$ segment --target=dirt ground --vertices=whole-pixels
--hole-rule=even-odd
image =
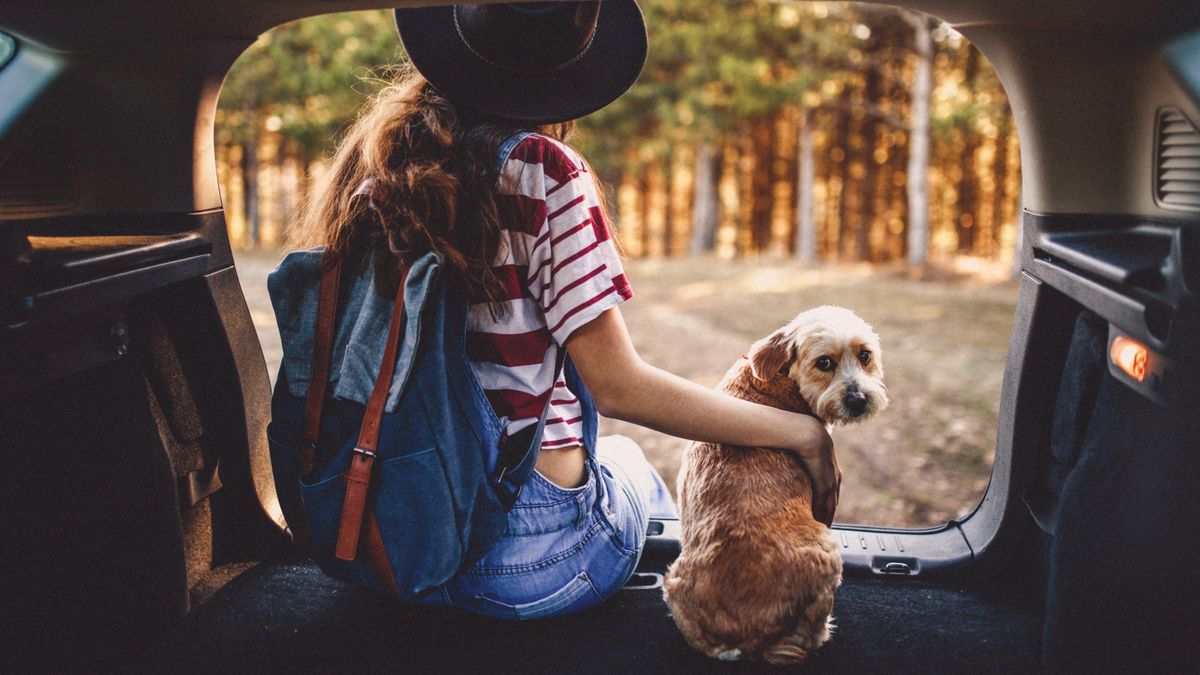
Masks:
[[[981,499],[991,471],[1003,370],[1017,293],[1016,282],[987,280],[975,275],[945,273],[918,281],[899,270],[841,265],[805,269],[787,261],[733,261],[704,257],[672,260],[628,260],[625,267],[636,296],[622,308],[638,351],[647,362],[707,386],[713,386],[751,343],[789,321],[797,313],[816,304],[835,304],[854,309],[881,335],[886,382],[892,403],[888,409],[864,424],[835,429],[833,434],[844,477],[838,522],[908,527],[936,526],[968,513]],[[275,251],[238,251],[239,273],[273,379],[281,353],[264,279],[282,254]],[[616,420],[603,419],[600,433],[621,433],[636,440],[672,487],[686,441]]]

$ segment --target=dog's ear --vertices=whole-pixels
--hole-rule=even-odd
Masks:
[[[784,329],[780,329],[753,344],[748,355],[753,376],[760,380],[766,380],[781,372],[795,357],[794,343],[791,334]]]

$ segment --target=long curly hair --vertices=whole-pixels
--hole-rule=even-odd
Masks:
[[[505,212],[496,197],[498,176],[496,158],[500,145],[518,129],[475,118],[450,102],[411,66],[401,67],[392,81],[369,99],[337,147],[327,174],[315,185],[289,233],[290,243],[301,246],[325,246],[359,271],[373,259],[377,285],[385,292],[395,292],[400,269],[430,250],[440,253],[449,269],[460,277],[474,301],[496,302],[500,287],[491,266],[497,255]],[[530,129],[565,142],[573,129],[573,121]],[[369,179],[370,190],[359,190]]]

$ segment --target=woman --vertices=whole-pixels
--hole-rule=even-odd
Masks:
[[[423,599],[502,618],[535,618],[581,610],[616,592],[634,571],[650,515],[672,516],[675,509],[660,477],[628,438],[593,441],[595,411],[681,437],[707,442],[791,448],[804,460],[818,487],[818,517],[829,522],[836,504],[839,477],[829,437],[816,419],[733,399],[643,363],[631,344],[618,305],[632,296],[611,236],[602,195],[584,159],[565,143],[574,120],[611,102],[634,82],[644,63],[647,41],[640,11],[632,0],[603,2],[526,3],[396,10],[396,23],[413,65],[373,99],[342,141],[329,173],[317,187],[293,238],[301,243],[326,247],[359,268],[371,265],[381,288],[395,287],[398,270],[433,249],[469,290],[467,350],[472,372],[509,437],[533,430],[545,418],[535,472],[509,512],[506,533],[475,565]],[[564,348],[586,387],[571,383],[556,368]]]

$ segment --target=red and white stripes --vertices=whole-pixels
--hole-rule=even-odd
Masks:
[[[574,150],[547,137],[535,133],[520,140],[502,168],[498,192],[504,213],[516,215],[503,229],[494,268],[503,286],[502,307],[494,314],[486,303],[472,304],[468,319],[467,349],[472,368],[494,409],[512,434],[536,422],[545,404],[550,403],[542,448],[560,448],[580,443],[582,412],[576,396],[553,372],[557,352],[574,330],[632,295],[602,211],[594,180],[585,162]]]

